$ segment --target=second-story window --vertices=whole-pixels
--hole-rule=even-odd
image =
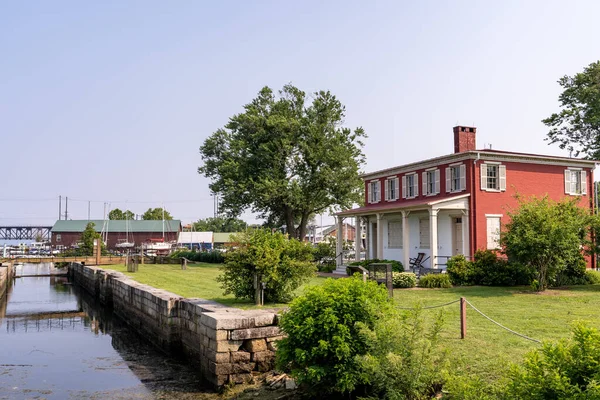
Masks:
[[[371,181],[369,185],[369,202],[372,203],[376,203],[380,201],[381,199],[381,192],[380,188],[381,182],[379,181]]]
[[[423,194],[428,196],[438,194],[440,191],[440,173],[439,169],[435,169],[437,170],[432,170],[423,172],[422,176],[423,184]]]
[[[456,165],[446,168],[446,191],[451,193],[463,191],[466,189],[466,166],[463,164],[459,165]]]
[[[481,165],[481,190],[490,191],[506,191],[506,165],[485,163]]]
[[[418,196],[418,175],[415,173],[410,173],[402,177],[402,182],[403,198],[409,199],[414,198]]]
[[[586,189],[587,187],[587,176],[586,171],[579,169],[565,169],[565,193],[572,195],[585,195],[587,191]]]
[[[398,178],[388,178],[385,182],[385,197],[386,201],[394,201],[398,199],[399,197],[399,182]]]

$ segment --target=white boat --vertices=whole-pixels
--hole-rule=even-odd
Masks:
[[[130,226],[129,219],[126,218],[125,227],[125,231],[126,237],[124,240],[120,240],[118,241],[120,242],[115,245],[116,248],[127,249],[135,247],[135,243],[129,241],[129,236]]]

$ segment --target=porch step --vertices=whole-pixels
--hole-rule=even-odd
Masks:
[[[339,265],[341,266],[337,266],[335,270],[332,272],[335,274],[343,275],[347,275],[347,270],[346,272],[347,265]]]

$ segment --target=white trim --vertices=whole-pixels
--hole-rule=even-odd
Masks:
[[[448,167],[453,167],[457,166],[464,165],[464,162],[456,162],[458,163],[453,163],[448,165]]]
[[[427,172],[439,169],[439,167],[434,167],[426,169],[425,168],[425,172]]]
[[[485,214],[486,219],[488,217],[498,217],[502,218],[503,216],[503,214]]]

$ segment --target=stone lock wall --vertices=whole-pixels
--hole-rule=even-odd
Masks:
[[[8,285],[14,274],[14,268],[12,262],[5,262],[0,264],[0,299],[5,295]]]
[[[69,269],[72,279],[79,285],[99,299],[102,303],[113,307],[115,313],[141,334],[150,339],[153,343],[166,352],[184,354],[189,361],[198,366],[201,377],[216,387],[229,383],[241,383],[250,379],[255,374],[268,371],[273,368],[276,343],[282,336],[277,324],[279,319],[276,313],[264,310],[243,310],[230,307],[205,299],[187,299],[167,291],[141,284],[118,272],[72,263]]]

